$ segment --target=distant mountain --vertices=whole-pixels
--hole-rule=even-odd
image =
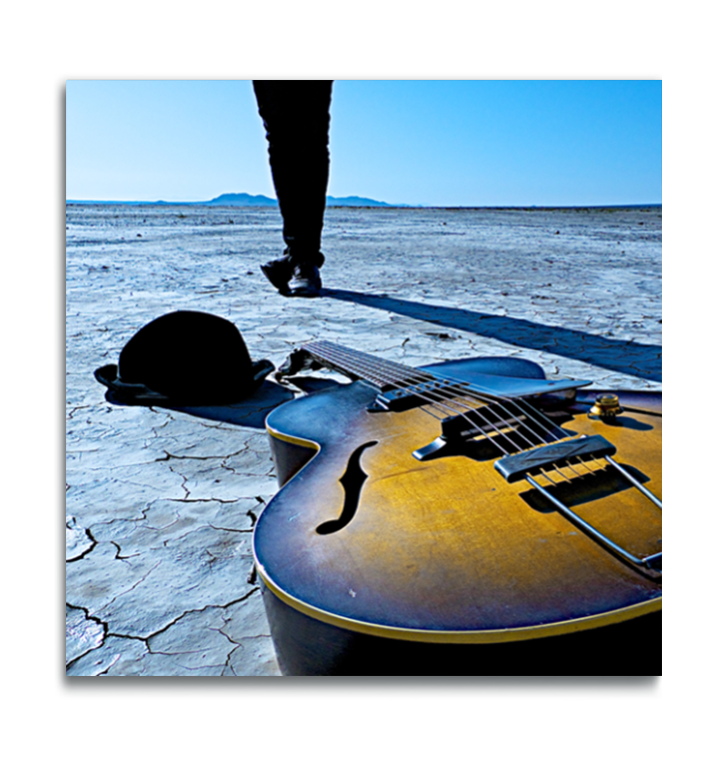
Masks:
[[[161,200],[152,202],[148,201],[124,201],[76,200],[67,200],[66,204],[147,205],[184,206],[194,205],[217,206],[256,207],[277,206],[277,200],[263,195],[253,195],[246,193],[226,193],[207,201],[185,202],[172,202]],[[359,196],[339,197],[328,196],[326,202],[328,207],[401,207],[407,205],[393,205],[385,202]]]
[[[225,193],[203,204],[214,206],[218,205],[241,206],[277,206],[277,200],[261,195],[252,195],[245,193]],[[389,207],[396,206],[385,202],[359,196],[339,197],[327,196],[326,201],[328,207]]]
[[[277,206],[277,200],[261,195],[253,195],[245,193],[226,193],[206,202],[198,202],[198,204],[203,204],[213,206]]]
[[[384,202],[362,197],[355,196],[343,197],[336,197],[328,196],[326,200],[327,206],[335,206],[339,207],[343,206],[366,207],[401,207],[406,205],[395,205]]]

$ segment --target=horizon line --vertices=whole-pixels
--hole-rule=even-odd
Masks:
[[[504,204],[482,205],[428,204],[392,204],[369,199],[368,197],[349,196],[345,197],[328,197],[336,200],[349,199],[366,199],[379,202],[375,204],[368,204],[350,205],[346,204],[336,205],[329,203],[325,206],[330,207],[376,209],[519,209],[581,209],[662,207],[662,202],[639,203],[571,204],[516,204],[512,205]],[[271,202],[266,204],[245,204],[216,202],[212,200],[182,201],[154,200],[80,199],[65,199],[65,205],[87,205],[91,204],[104,205],[155,206],[215,206],[242,208],[278,208],[277,200],[259,194]]]

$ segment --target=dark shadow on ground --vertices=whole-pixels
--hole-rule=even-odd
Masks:
[[[294,392],[273,382],[265,381],[254,394],[245,400],[234,404],[206,406],[171,406],[163,404],[163,408],[214,421],[219,421],[244,427],[260,429],[265,429],[265,418],[276,407],[294,397]],[[105,397],[107,401],[115,405],[139,405],[124,401],[111,391],[107,391]],[[148,406],[154,405],[149,401],[142,404]]]
[[[343,301],[352,302],[494,339],[515,346],[534,349],[581,361],[610,370],[658,382],[662,380],[662,347],[613,339],[560,327],[551,326],[510,317],[468,311],[403,300],[391,297],[338,289],[324,288],[323,295]]]
[[[243,401],[234,404],[206,406],[171,406],[163,404],[163,408],[210,420],[223,422],[249,428],[265,429],[265,418],[279,405],[295,398],[298,393],[274,382],[266,381],[252,396]],[[305,376],[288,378],[288,382],[303,393],[307,394],[344,383],[334,379]],[[106,400],[114,405],[125,406],[140,404],[125,402],[111,391],[107,391],[105,395]],[[152,402],[145,402],[141,405],[152,406]]]

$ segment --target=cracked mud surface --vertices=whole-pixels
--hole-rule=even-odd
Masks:
[[[541,364],[549,377],[591,379],[601,388],[659,389],[661,380],[661,210],[518,211],[329,209],[326,215],[324,295],[317,299],[283,299],[265,280],[258,265],[281,253],[280,218],[275,209],[179,207],[68,206],[66,283],[66,659],[68,675],[168,675],[267,676],[279,674],[252,564],[252,526],[277,488],[262,420],[269,409],[294,395],[270,381],[249,402],[225,409],[178,410],[108,404],[92,371],[105,363],[116,363],[122,346],[144,323],[175,309],[196,309],[229,318],[242,333],[253,359],[268,358],[278,366],[298,343],[324,338],[410,365],[481,355],[524,356]]]

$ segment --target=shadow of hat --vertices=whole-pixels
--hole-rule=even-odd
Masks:
[[[194,311],[177,311],[162,316],[145,325],[123,346],[117,365],[106,365],[93,372],[98,381],[109,388],[108,400],[128,404],[193,406],[226,404],[238,402],[254,392],[274,368],[269,360],[252,361],[240,332],[231,321],[207,313]]]

